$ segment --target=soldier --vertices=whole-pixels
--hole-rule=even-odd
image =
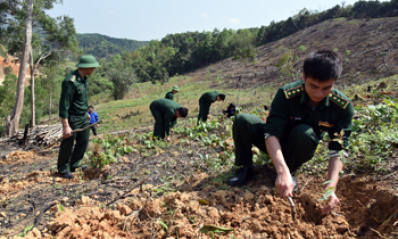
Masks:
[[[271,110],[266,123],[255,116],[241,114],[236,116],[233,127],[233,136],[235,144],[235,165],[243,167],[238,171],[238,175],[228,180],[230,185],[242,185],[248,182],[253,174],[252,167],[252,154],[251,149],[252,143],[263,151],[268,153],[275,167],[277,175],[275,184],[278,191],[283,197],[292,196],[292,191],[297,188],[297,182],[293,174],[301,165],[313,157],[319,141],[327,131],[332,140],[329,144],[330,154],[328,181],[326,188],[334,187],[335,191],[339,180],[339,172],[344,168],[340,158],[348,156],[344,150],[348,148],[348,142],[351,131],[354,110],[353,105],[349,98],[339,91],[333,88],[335,83],[342,71],[342,61],[339,55],[332,51],[319,51],[311,53],[305,60],[304,65],[303,81],[294,82],[284,86],[279,89],[272,103]],[[323,215],[339,204],[339,200],[334,193],[329,199],[328,203],[322,210]],[[344,130],[344,136],[339,134]]]
[[[166,140],[169,142],[171,141],[170,134],[170,129],[173,128],[176,123],[178,118],[186,117],[188,114],[188,109],[180,106],[179,104],[171,100],[167,99],[159,99],[152,102],[149,107],[153,116],[155,119],[154,131],[153,135],[154,139],[163,139],[167,136]]]
[[[165,96],[166,100],[167,99],[173,100],[175,94],[177,94],[180,90],[178,86],[176,85],[175,84],[172,88],[172,91],[168,92]]]
[[[70,172],[75,172],[76,168],[82,167],[84,169],[81,165],[81,160],[83,157],[89,141],[90,129],[73,134],[72,135],[72,130],[83,128],[89,125],[89,116],[87,112],[89,108],[88,104],[89,92],[89,87],[87,77],[92,74],[95,69],[99,64],[93,56],[89,55],[83,55],[77,65],[78,69],[74,71],[66,77],[62,83],[62,89],[59,107],[59,114],[63,127],[63,140],[60,147],[58,158],[58,171],[62,177],[70,179],[74,178],[74,175]]]
[[[218,91],[215,91],[211,92],[207,92],[202,95],[199,100],[199,104],[200,108],[199,107],[198,126],[201,119],[203,121],[201,122],[206,122],[209,116],[210,107],[213,102],[218,101],[223,101],[225,100],[225,96],[224,94],[220,94]]]

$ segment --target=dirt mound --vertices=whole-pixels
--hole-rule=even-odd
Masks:
[[[201,233],[200,229],[205,225],[213,225],[233,229],[231,233],[216,233],[216,238],[288,238],[355,238],[362,237],[369,238],[390,234],[394,228],[397,232],[396,224],[398,213],[397,197],[387,191],[375,190],[383,185],[364,183],[364,178],[360,178],[352,182],[348,179],[341,181],[343,194],[338,196],[342,199],[341,207],[335,212],[325,216],[321,215],[321,204],[317,196],[307,190],[296,195],[295,199],[297,208],[298,217],[297,221],[293,222],[289,203],[275,194],[273,190],[263,186],[250,190],[236,188],[231,190],[218,190],[207,188],[198,192],[176,192],[167,194],[160,198],[150,198],[148,193],[153,187],[149,185],[145,186],[142,193],[139,189],[134,189],[131,193],[137,197],[126,199],[118,204],[115,209],[106,208],[99,202],[86,197],[76,201],[76,209],[66,208],[61,212],[58,206],[52,208],[55,218],[49,225],[45,233],[39,234],[45,238],[52,238],[44,235],[54,235],[58,238],[204,238],[210,238],[211,234]],[[38,238],[31,231],[27,238]],[[314,187],[312,183],[308,188]]]
[[[49,158],[44,156],[43,157],[44,152],[39,152],[35,150],[27,151],[17,150],[19,151],[15,151],[11,152],[1,160],[0,161],[0,165],[23,164],[22,165],[26,164],[30,164]]]

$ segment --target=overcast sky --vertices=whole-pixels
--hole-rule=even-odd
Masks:
[[[48,13],[53,17],[67,15],[73,17],[77,33],[97,33],[117,38],[124,38],[136,40],[159,40],[168,34],[181,33],[189,31],[211,31],[215,28],[221,29],[237,29],[253,27],[267,26],[272,20],[277,21],[284,20],[298,13],[298,11],[304,8],[321,11],[342,3],[342,0],[223,0],[202,0],[196,1],[186,0],[65,0],[63,4],[58,4]],[[345,0],[345,4],[354,4],[356,0]]]

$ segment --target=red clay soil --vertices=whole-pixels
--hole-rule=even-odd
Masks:
[[[293,222],[289,203],[276,194],[272,188],[259,183],[249,189],[235,188],[228,190],[219,190],[213,184],[199,191],[191,191],[192,187],[186,187],[187,191],[170,193],[158,198],[151,198],[152,185],[145,185],[142,192],[138,188],[131,191],[133,196],[118,203],[115,209],[105,209],[103,204],[95,199],[95,194],[91,198],[83,197],[75,202],[75,207],[65,208],[62,213],[58,205],[51,208],[54,218],[49,224],[48,228],[41,232],[37,230],[28,233],[27,238],[57,238],[61,239],[72,238],[172,238],[212,238],[210,233],[205,234],[200,232],[200,228],[204,225],[215,225],[233,229],[231,233],[215,233],[215,238],[340,238],[395,238],[398,234],[398,197],[391,192],[388,182],[375,182],[370,176],[348,176],[341,179],[340,188],[337,194],[341,201],[340,206],[331,213],[325,216],[321,215],[322,204],[319,200],[322,190],[322,180],[316,177],[299,180],[302,190],[295,195],[294,199],[297,209],[297,220]],[[193,186],[205,179],[207,175],[194,174],[187,179],[186,184]],[[158,222],[160,221],[167,225],[167,229]]]
[[[8,56],[8,59],[10,60],[6,61],[1,55],[0,58],[0,85],[4,80],[5,79],[4,72],[3,68],[10,66],[13,68],[14,73],[18,78],[20,65],[19,63],[17,64],[14,63],[14,58],[13,58],[10,56]],[[26,75],[26,82],[24,83],[29,84],[28,79],[30,79],[30,70],[27,70]]]

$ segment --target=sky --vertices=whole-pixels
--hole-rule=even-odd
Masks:
[[[142,41],[160,40],[168,34],[200,31],[212,31],[216,28],[220,30],[225,29],[237,29],[266,26],[272,21],[278,22],[296,14],[303,8],[314,11],[322,11],[333,7],[337,4],[341,5],[342,0],[226,0],[201,0],[197,1],[187,0],[63,0],[64,4],[56,4],[53,9],[47,12],[52,17],[66,15],[74,18],[74,22],[77,33],[97,33],[116,38],[123,38]],[[345,4],[354,4],[357,0],[344,0]]]

